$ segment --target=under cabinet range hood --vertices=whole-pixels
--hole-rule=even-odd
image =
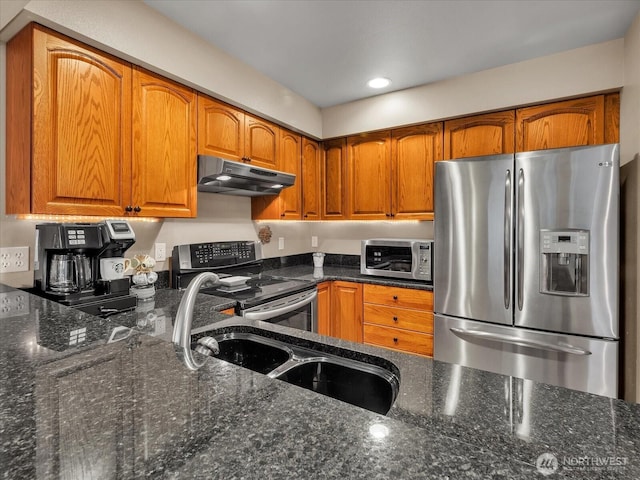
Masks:
[[[219,157],[198,155],[198,191],[243,196],[277,195],[285,188],[294,185],[296,175],[224,159]]]

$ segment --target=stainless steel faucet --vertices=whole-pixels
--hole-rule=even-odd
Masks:
[[[209,272],[204,272],[195,277],[188,286],[182,298],[177,311],[172,338],[173,343],[182,348],[176,352],[188,369],[192,370],[196,370],[203,366],[206,362],[206,358],[198,359],[194,358],[191,348],[191,331],[195,301],[198,292],[203,284],[208,287],[218,283],[219,277],[215,273]],[[202,350],[198,347],[198,351],[207,355],[219,353],[219,348],[216,340],[210,337],[206,337],[206,344]]]

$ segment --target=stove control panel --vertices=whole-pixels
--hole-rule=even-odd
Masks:
[[[180,245],[173,247],[172,258],[172,262],[173,270],[178,273],[182,273],[201,270],[202,271],[219,269],[254,262],[262,258],[258,242],[248,241],[231,241],[229,242],[212,242]]]

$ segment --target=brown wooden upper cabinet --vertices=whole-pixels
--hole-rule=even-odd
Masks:
[[[10,214],[58,214],[123,215],[130,202],[131,140],[131,65],[36,25],[30,24],[9,41],[7,48],[7,188],[6,211]]]
[[[619,93],[601,95],[517,109],[516,114],[517,131],[516,136],[516,151],[527,151],[618,142]]]
[[[246,113],[236,108],[203,95],[198,94],[198,153],[220,157],[231,160],[240,161],[267,168],[274,169],[279,168],[278,162],[280,133],[279,127],[271,123]]]
[[[168,217],[195,217],[197,197],[196,146],[196,95],[194,91],[167,79],[135,67],[133,74],[133,115],[132,201],[134,210],[147,216]]]
[[[244,122],[244,112],[224,103],[220,102],[198,93],[198,154],[203,154],[225,158],[230,160],[241,161],[244,156],[245,145],[244,138],[245,133]]]
[[[303,220],[320,220],[321,216],[321,176],[322,178],[321,152],[320,145],[316,142],[303,137],[302,142],[302,172],[301,179],[297,179],[296,182],[301,180],[302,190],[302,216]]]
[[[145,216],[196,216],[195,97],[194,92],[175,85],[161,90],[134,87],[133,70],[130,64],[38,25],[30,24],[9,41],[7,48],[7,119],[7,144],[6,177],[7,191],[6,212],[12,214],[54,214],[120,216],[127,214]],[[176,145],[170,149],[176,158],[157,157],[165,147],[166,137]],[[168,101],[170,89],[181,89],[181,98]],[[140,152],[141,142],[150,147],[152,151]],[[134,162],[132,171],[132,141]],[[169,131],[170,137],[160,136]]]
[[[348,214],[351,219],[358,219],[374,220],[376,219],[392,219],[391,196],[391,136],[390,131],[359,135],[347,138],[347,175],[349,188],[348,195]]]
[[[280,147],[278,164],[278,169],[297,176],[293,186],[285,188],[277,195],[271,195],[252,197],[252,219],[259,219],[264,220],[269,219],[300,220],[302,216],[302,183],[301,179],[302,153],[302,139],[300,135],[283,129],[279,129],[280,136],[279,143]]]
[[[321,173],[321,196],[322,220],[341,220],[348,219],[347,206],[347,160],[346,138],[340,138],[323,142],[323,155]]]
[[[514,136],[515,126],[515,113],[514,110],[478,115],[455,119],[444,122],[444,160],[498,154],[513,153],[515,148],[515,140]]]
[[[347,156],[349,187],[349,218],[354,219],[433,219],[433,162],[442,159],[442,143],[443,127],[442,123],[433,123],[382,132],[350,137],[347,141]]]
[[[392,180],[391,189],[391,214],[394,219],[404,219],[429,220],[433,219],[433,212],[434,162],[442,159],[443,151],[442,143],[443,123],[432,123],[408,128],[392,130],[391,135]]]

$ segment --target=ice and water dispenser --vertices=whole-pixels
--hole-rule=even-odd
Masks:
[[[590,242],[588,230],[570,230],[540,230],[541,263],[540,274],[540,293],[571,296],[589,296],[589,268]]]

